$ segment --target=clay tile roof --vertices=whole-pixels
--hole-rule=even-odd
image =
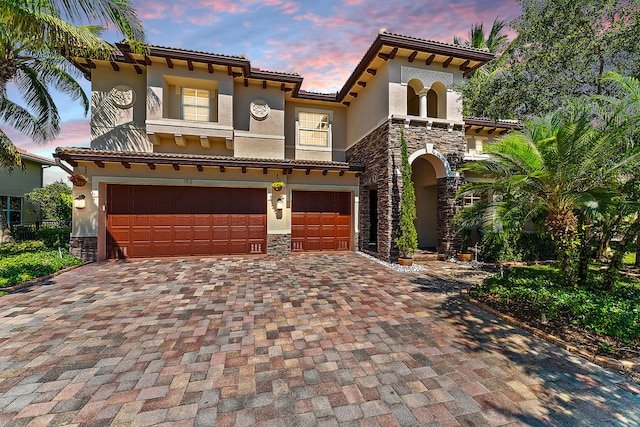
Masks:
[[[441,42],[432,40],[399,34],[385,31],[381,31],[381,34],[385,34],[391,36],[401,39],[411,40],[421,42],[425,42],[430,44],[439,45],[445,47],[449,47],[453,48],[466,50],[488,54],[492,54],[486,49],[481,49],[450,43]]]
[[[23,149],[19,148],[16,147],[16,149],[22,158],[25,159],[33,161],[44,165],[51,165],[52,167],[56,163],[52,160],[29,152]]]
[[[309,160],[275,159],[249,158],[240,158],[236,157],[175,153],[141,152],[103,150],[76,147],[57,147],[53,157],[65,160],[106,161],[118,162],[171,164],[212,166],[247,167],[254,167],[258,168],[267,167],[294,169],[292,168],[329,169],[364,170],[362,165],[354,165],[344,162]]]
[[[248,59],[246,55],[243,54],[239,55],[230,55],[224,54],[214,53],[203,51],[172,47],[157,45],[149,45],[149,48],[153,51],[154,47],[155,49],[180,52],[197,54],[227,58],[246,60]]]

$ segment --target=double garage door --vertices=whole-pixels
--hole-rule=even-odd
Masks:
[[[107,185],[107,254],[109,258],[180,256],[194,256],[238,254],[260,254],[266,252],[267,218],[266,189],[244,188],[121,185]],[[351,235],[351,198],[349,193],[336,192],[294,191],[292,197],[292,251],[322,251],[349,250]]]

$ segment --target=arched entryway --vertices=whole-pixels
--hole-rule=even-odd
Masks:
[[[426,157],[428,156],[423,156],[414,160],[412,167],[412,180],[414,184],[416,199],[416,219],[415,223],[418,236],[418,244],[420,248],[427,249],[436,249],[438,242],[437,205],[438,201],[437,192],[437,181],[436,172],[431,162]]]
[[[437,215],[440,204],[438,197],[438,188],[439,182],[455,176],[446,158],[427,143],[427,148],[417,150],[408,158],[412,166],[412,176],[416,197],[416,228],[418,233],[419,247],[426,249],[434,249],[440,246],[442,237],[439,228],[449,226]]]

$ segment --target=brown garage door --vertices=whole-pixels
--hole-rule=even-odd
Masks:
[[[266,189],[193,187],[110,185],[107,188],[107,250],[109,258],[212,255],[217,254],[237,254],[266,253]]]
[[[292,198],[292,251],[327,251],[350,250],[351,246],[351,194],[344,192],[300,191],[293,191]]]

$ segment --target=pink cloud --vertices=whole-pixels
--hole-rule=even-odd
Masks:
[[[90,124],[89,119],[76,119],[65,121],[61,125],[61,129],[57,138],[51,141],[44,143],[36,143],[27,136],[19,132],[12,128],[3,128],[3,130],[12,141],[15,146],[26,150],[30,152],[49,157],[54,152],[56,147],[64,146],[85,147],[90,146]]]

